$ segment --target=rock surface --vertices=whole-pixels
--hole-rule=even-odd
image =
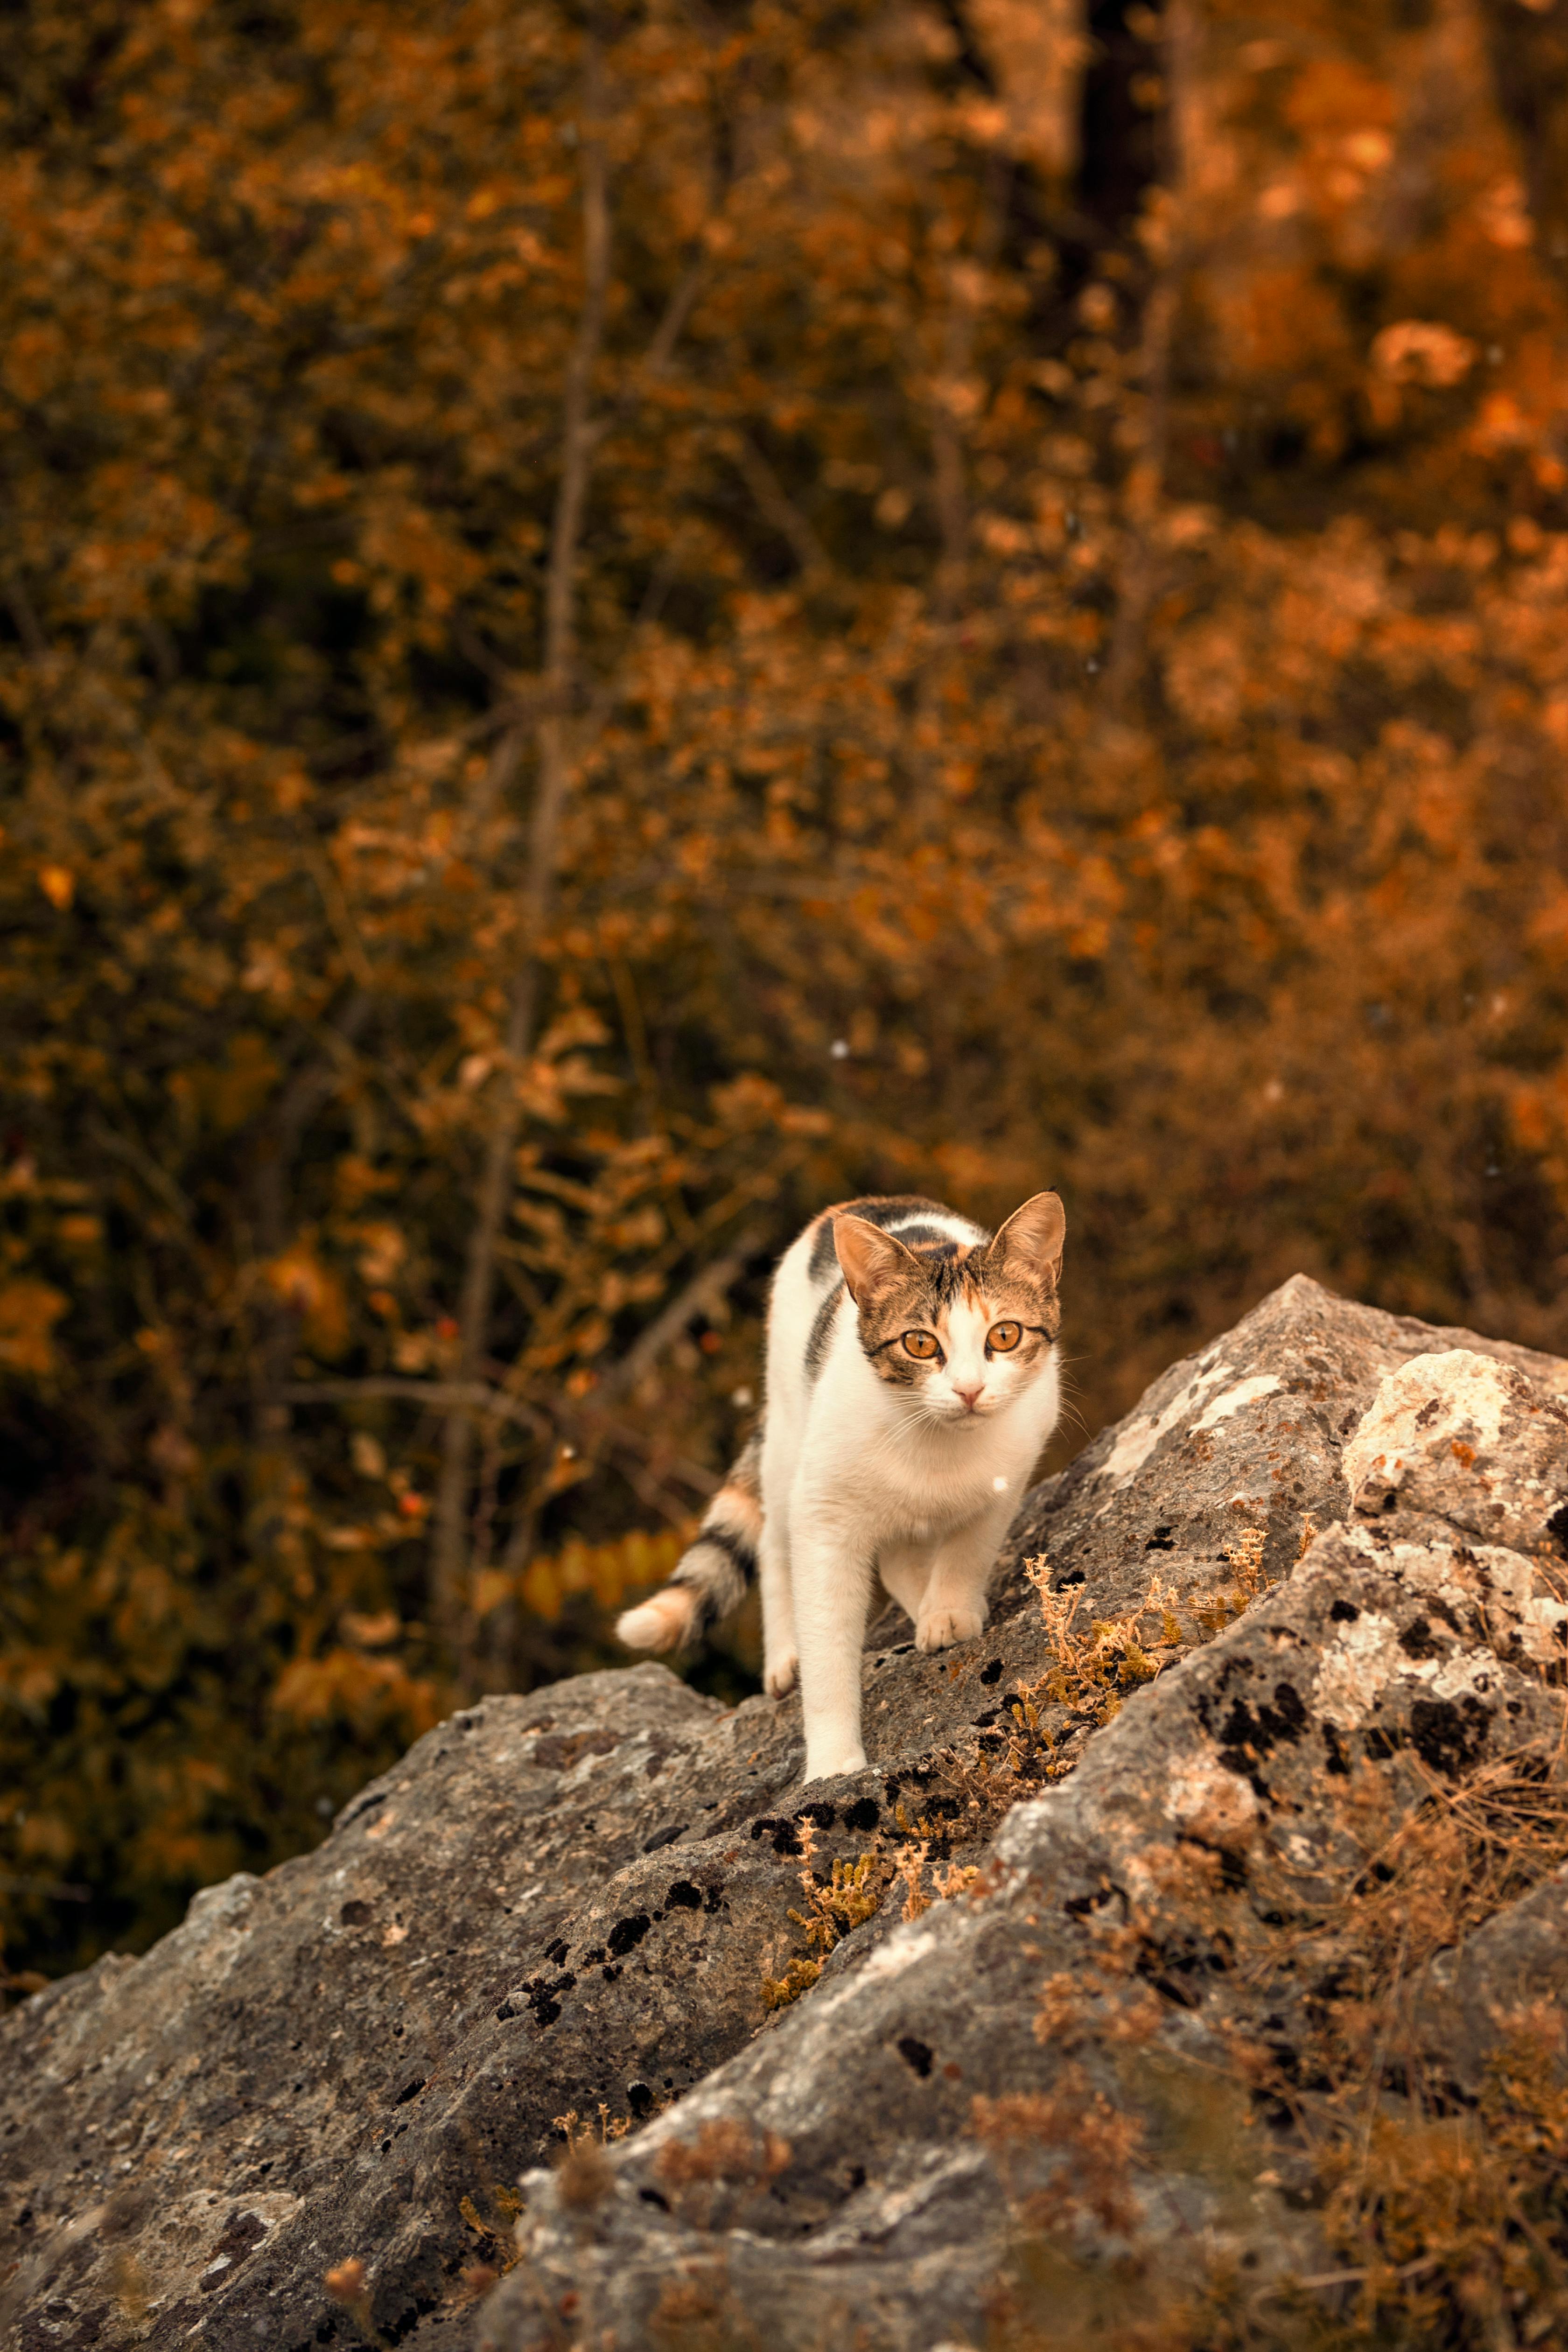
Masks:
[[[802,1790],[797,1702],[721,1708],[649,1664],[482,1704],[437,1729],[344,1810],[324,1846],[269,1874],[206,1890],[160,1946],[50,1987],[0,2022],[1,2341],[24,2352],[194,2344],[224,2352],[372,2342],[504,2352],[728,2341],[908,2352],[982,2340],[1026,2234],[1050,2227],[1088,2267],[1128,2242],[1230,2248],[1261,2284],[1322,2266],[1316,2208],[1291,2189],[1300,2153],[1286,2108],[1242,2089],[1237,2051],[1304,2049],[1362,1962],[1367,1864],[1444,1792],[1489,1786],[1511,1758],[1561,1756],[1568,1505],[1568,1363],[1346,1304],[1297,1277],[1214,1346],[1172,1368],[1130,1415],[1027,1500],[980,1642],[926,1659],[891,1610],[867,1648],[868,1772]],[[1563,1854],[1426,1967],[1409,1999],[1410,2032],[1457,2090],[1477,2079],[1519,2005],[1568,1991]],[[559,2158],[601,2107],[629,2134]]]

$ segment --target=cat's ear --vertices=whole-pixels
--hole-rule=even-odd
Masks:
[[[1035,1194],[1013,1213],[994,1236],[985,1255],[999,1266],[1011,1265],[1055,1286],[1059,1283],[1065,1232],[1065,1212],[1059,1197],[1053,1190]]]
[[[833,1231],[836,1252],[849,1293],[858,1305],[871,1293],[916,1264],[911,1253],[893,1236],[864,1218],[842,1214],[834,1220]]]

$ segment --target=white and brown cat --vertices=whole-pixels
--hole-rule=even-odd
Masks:
[[[764,1423],[735,1463],[669,1585],[619,1618],[617,1634],[630,1648],[662,1652],[689,1642],[739,1603],[753,1573],[761,1576],[766,1690],[780,1697],[801,1679],[807,1780],[862,1769],[861,1666],[864,1634],[875,1580],[910,1613],[922,1652],[973,1639],[985,1623],[987,1585],[1001,1542],[1058,1414],[1058,1289],[1066,1218],[1058,1196],[1047,1191],[1027,1200],[994,1235],[940,1204],[918,1197],[863,1198],[822,1212],[786,1251],[774,1277],[768,1320]]]

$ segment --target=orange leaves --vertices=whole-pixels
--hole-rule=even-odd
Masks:
[[[0,1282],[0,1374],[39,1381],[54,1372],[58,1364],[52,1331],[69,1303],[66,1296],[45,1282],[25,1277]]]
[[[275,1712],[301,1727],[342,1719],[361,1737],[373,1737],[392,1728],[406,1743],[438,1720],[437,1693],[434,1683],[414,1675],[396,1659],[369,1654],[362,1648],[332,1647],[317,1657],[296,1659],[282,1671],[270,1696]]]
[[[299,1319],[302,1336],[315,1351],[331,1360],[342,1353],[349,1339],[348,1308],[342,1282],[310,1244],[303,1239],[257,1267],[260,1281],[279,1302]]]
[[[485,1570],[475,1582],[474,1607],[481,1618],[510,1598],[520,1599],[531,1612],[548,1622],[554,1622],[572,1595],[590,1594],[597,1607],[608,1615],[623,1606],[628,1594],[656,1586],[668,1578],[690,1536],[692,1525],[652,1535],[638,1529],[608,1544],[591,1546],[574,1539],[554,1556],[535,1556],[518,1577]]]

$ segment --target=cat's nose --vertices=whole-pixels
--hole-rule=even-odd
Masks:
[[[984,1383],[977,1383],[972,1386],[963,1386],[954,1382],[955,1392],[963,1402],[966,1411],[971,1412],[976,1410],[979,1399],[983,1392]]]

